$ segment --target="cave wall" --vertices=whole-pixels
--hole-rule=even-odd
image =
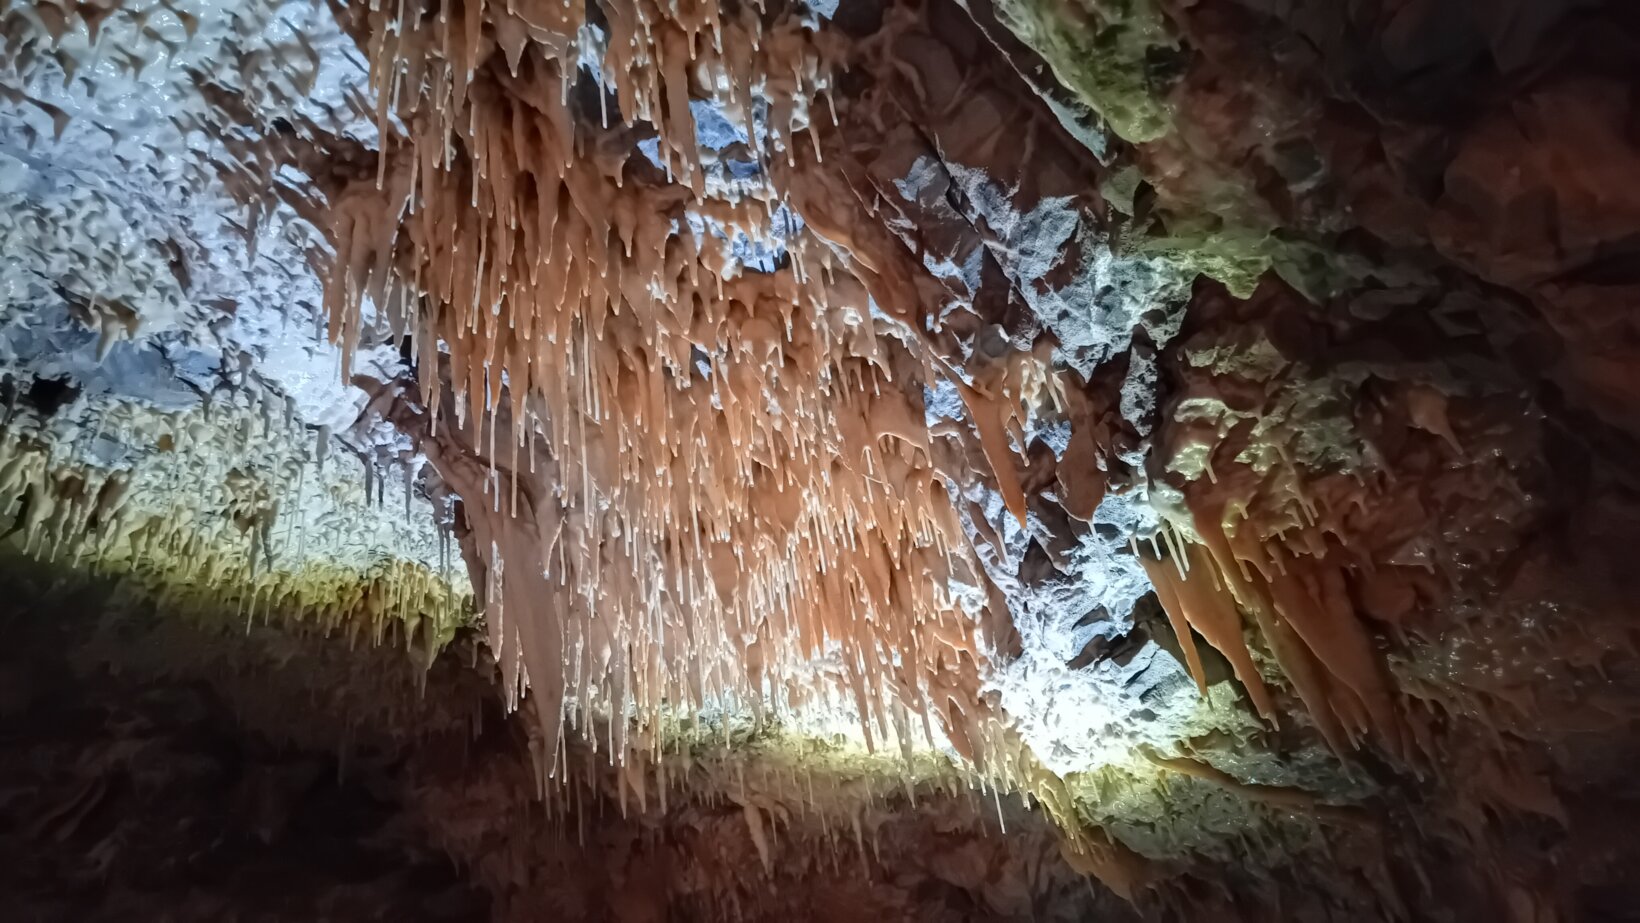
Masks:
[[[465,634],[428,665],[394,645],[346,647],[300,626],[260,626],[244,633],[124,597],[110,584],[13,566],[4,578],[7,644],[0,665],[0,797],[8,818],[0,828],[1,894],[19,919],[314,920],[585,920],[858,919],[868,914],[908,920],[1132,918],[1118,898],[1094,891],[1062,862],[1052,826],[1019,803],[928,784],[900,788],[867,771],[814,774],[773,742],[742,738],[733,751],[702,746],[697,764],[670,780],[671,804],[640,797],[600,755],[576,748],[583,784],[543,800],[525,723],[509,718],[478,636]],[[803,783],[821,793],[802,802]]]
[[[357,694],[395,709],[374,747],[401,762],[364,777],[417,869],[454,856],[451,913],[717,917],[1295,916],[1304,919],[1622,919],[1628,907],[1634,507],[1630,271],[1634,14],[1615,1],[1495,4],[983,0],[728,7],[611,2],[565,9],[463,2],[421,18],[359,5],[7,6],[0,223],[5,242],[3,509],[17,569],[118,586],[105,606],[180,615],[214,652],[223,625],[251,628],[234,656],[280,655],[310,689],[351,690],[350,658],[399,676],[398,646],[426,664],[431,711],[404,698],[414,682]],[[289,759],[267,740],[294,733],[231,694],[158,686],[144,722],[204,707],[261,763],[329,764],[346,747],[322,734]],[[67,803],[65,827],[15,828],[62,845],[109,796],[136,817],[179,782],[108,796],[123,770],[15,783]],[[91,672],[62,691],[105,725],[140,687]],[[395,879],[341,887],[306,866],[289,872],[315,900],[405,901]],[[452,757],[445,708],[483,726],[475,756]],[[105,745],[84,737],[27,745],[64,765]],[[29,881],[96,873],[61,849]],[[496,669],[453,665],[480,626]],[[165,729],[162,746],[197,751],[196,739]],[[119,881],[148,874],[116,850]]]

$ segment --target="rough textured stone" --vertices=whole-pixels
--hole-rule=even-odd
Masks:
[[[4,7],[0,107],[0,532],[20,611],[2,669],[0,805],[27,802],[26,825],[0,825],[0,848],[36,915],[315,918],[690,918],[1619,920],[1634,903],[1632,604],[1640,402],[1633,322],[1640,153],[1632,129],[1640,17],[1621,1],[990,0],[730,6],[454,4],[404,24],[390,8],[245,2]],[[882,518],[815,562],[829,598],[865,620],[786,658],[781,583],[736,580],[781,569],[788,468],[812,455],[862,485],[822,525],[855,524],[881,493],[931,513],[885,543]],[[629,498],[670,477],[689,490],[776,483],[731,524],[627,513]],[[701,638],[722,630],[688,678],[654,634]],[[521,307],[524,278],[605,269]],[[483,655],[458,589],[468,574],[494,647]],[[268,886],[197,857],[212,850],[270,869]],[[446,226],[432,221],[428,177],[455,178]],[[615,416],[602,404],[642,373],[654,387]],[[412,648],[425,675],[392,650],[326,641],[326,632]],[[428,276],[499,284],[462,303]],[[692,465],[637,443],[680,432]],[[355,781],[314,781],[345,758],[361,760]],[[871,694],[793,696],[871,678]],[[226,817],[199,803],[211,785],[229,793]],[[42,613],[66,600],[82,615],[52,626]],[[665,429],[674,396],[695,428]],[[592,342],[625,350],[600,366]],[[795,366],[819,384],[786,389]]]

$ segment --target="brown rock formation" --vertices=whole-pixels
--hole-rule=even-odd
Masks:
[[[1629,915],[1636,674],[1632,622],[1640,388],[1628,315],[1640,156],[1631,113],[1640,20],[1620,2],[1269,2],[1261,0],[852,0],[843,3],[463,0],[335,4],[294,26],[283,4],[243,0],[222,11],[169,3],[6,7],[0,241],[19,256],[1,278],[6,405],[0,471],[17,602],[1,780],[26,819],[0,829],[0,857],[35,916],[507,919],[1002,919],[1603,920]],[[149,157],[100,80],[178,112]],[[292,317],[327,334],[296,359],[283,333]],[[312,366],[329,361],[345,394],[312,398]],[[265,240],[298,298],[267,294]],[[244,206],[235,244],[203,212]],[[383,502],[388,471],[404,480],[404,517]],[[47,627],[40,613],[67,598],[81,614]],[[463,559],[477,611],[444,574]],[[343,633],[384,646],[356,652],[322,636]]]

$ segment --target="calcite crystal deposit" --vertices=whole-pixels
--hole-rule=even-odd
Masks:
[[[12,737],[32,768],[0,776],[6,791],[49,803],[0,845],[24,855],[41,836],[60,844],[27,863],[26,890],[42,913],[232,915],[251,885],[178,864],[163,889],[115,888],[92,910],[58,898],[99,875],[130,884],[143,822],[94,823],[92,805],[142,818],[188,783],[162,764],[131,797],[106,795],[127,751],[196,752],[186,716],[207,706],[247,748],[249,812],[225,825],[222,842],[349,842],[359,827],[302,813],[324,762],[366,752],[362,782],[324,797],[372,792],[388,826],[359,856],[394,850],[419,869],[447,854],[458,881],[423,908],[430,919],[1010,919],[1597,920],[1632,907],[1632,760],[1637,411],[1633,319],[1635,13],[1614,0],[1489,4],[1227,0],[592,0],[290,0],[0,3],[0,539],[22,640],[63,657],[73,708],[120,728],[119,701],[146,684],[136,747]],[[349,918],[406,906],[402,882],[331,886],[324,870],[293,862],[280,919]],[[85,610],[51,631],[34,624],[53,599]],[[16,694],[7,716],[39,715],[41,698]],[[86,752],[75,780],[50,768]]]

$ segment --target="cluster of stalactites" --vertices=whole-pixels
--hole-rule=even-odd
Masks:
[[[1370,737],[1396,754],[1407,755],[1409,726],[1401,717],[1396,695],[1350,591],[1349,574],[1373,563],[1348,550],[1338,539],[1343,531],[1302,487],[1297,469],[1285,462],[1260,475],[1240,465],[1229,479],[1217,474],[1187,489],[1188,521],[1181,529],[1165,524],[1147,551],[1135,542],[1134,550],[1145,566],[1181,646],[1192,675],[1205,694],[1206,676],[1191,630],[1226,657],[1256,710],[1268,721],[1277,721],[1279,711],[1244,636],[1243,612],[1251,618],[1254,631],[1302,701],[1317,730],[1338,754],[1350,753]],[[1264,524],[1279,519],[1283,526],[1272,534],[1264,534]]]
[[[373,14],[369,42],[383,103],[403,118],[411,136],[374,183],[358,183],[331,204],[337,258],[327,284],[332,336],[350,349],[359,336],[366,299],[415,337],[428,406],[438,413],[442,347],[457,419],[433,421],[488,459],[488,468],[435,458],[473,520],[489,624],[509,690],[530,684],[553,747],[561,750],[564,700],[639,720],[729,702],[776,710],[841,709],[858,714],[867,741],[934,739],[935,728],[977,709],[957,677],[972,673],[979,653],[972,622],[947,595],[964,539],[932,460],[918,392],[895,380],[895,361],[874,332],[870,298],[845,258],[807,234],[787,239],[789,265],[772,273],[743,273],[719,236],[689,232],[685,209],[758,238],[767,234],[769,202],[699,200],[701,189],[624,182],[621,160],[603,162],[566,105],[576,15],[564,8],[470,3],[407,24],[386,10]],[[780,63],[778,113],[819,79],[794,30],[765,30],[748,9],[730,24],[708,5],[683,13],[643,4],[604,4],[612,32],[604,68],[624,112],[646,114],[661,130],[674,177],[698,178],[687,97],[707,73],[707,90],[727,85],[749,119],[752,76]],[[626,754],[627,721],[619,721],[610,754]]]
[[[306,561],[295,567],[276,566],[276,549],[300,542],[307,522],[281,521],[274,485],[237,468],[227,472],[221,485],[188,485],[208,498],[202,503],[166,479],[165,465],[155,460],[122,471],[52,458],[46,443],[36,438],[0,435],[0,516],[6,553],[25,555],[40,563],[97,576],[122,578],[126,587],[165,612],[189,615],[216,626],[259,621],[308,626],[380,644],[393,633],[431,659],[469,619],[471,601],[453,589],[449,579],[418,562],[384,559],[362,567]]]
[[[768,24],[760,3],[737,5],[728,13],[714,0],[661,3],[654,0],[598,0],[602,29],[588,29],[585,5],[541,1],[497,3],[484,0],[446,0],[429,9],[376,3],[364,17],[379,129],[386,138],[393,117],[422,120],[411,131],[428,164],[448,169],[463,150],[477,159],[485,152],[466,145],[487,80],[507,84],[537,113],[553,119],[564,141],[573,141],[568,113],[572,78],[585,66],[595,73],[602,125],[648,123],[660,137],[656,154],[667,174],[703,199],[705,184],[691,99],[711,99],[737,123],[753,156],[761,162],[780,153],[789,165],[795,161],[796,134],[807,127],[817,156],[810,103],[823,98],[830,105],[827,40],[786,15]],[[569,170],[572,151],[565,147],[556,166]],[[760,123],[756,114],[758,99],[768,104],[767,118]],[[550,87],[538,80],[542,71],[551,71]]]

